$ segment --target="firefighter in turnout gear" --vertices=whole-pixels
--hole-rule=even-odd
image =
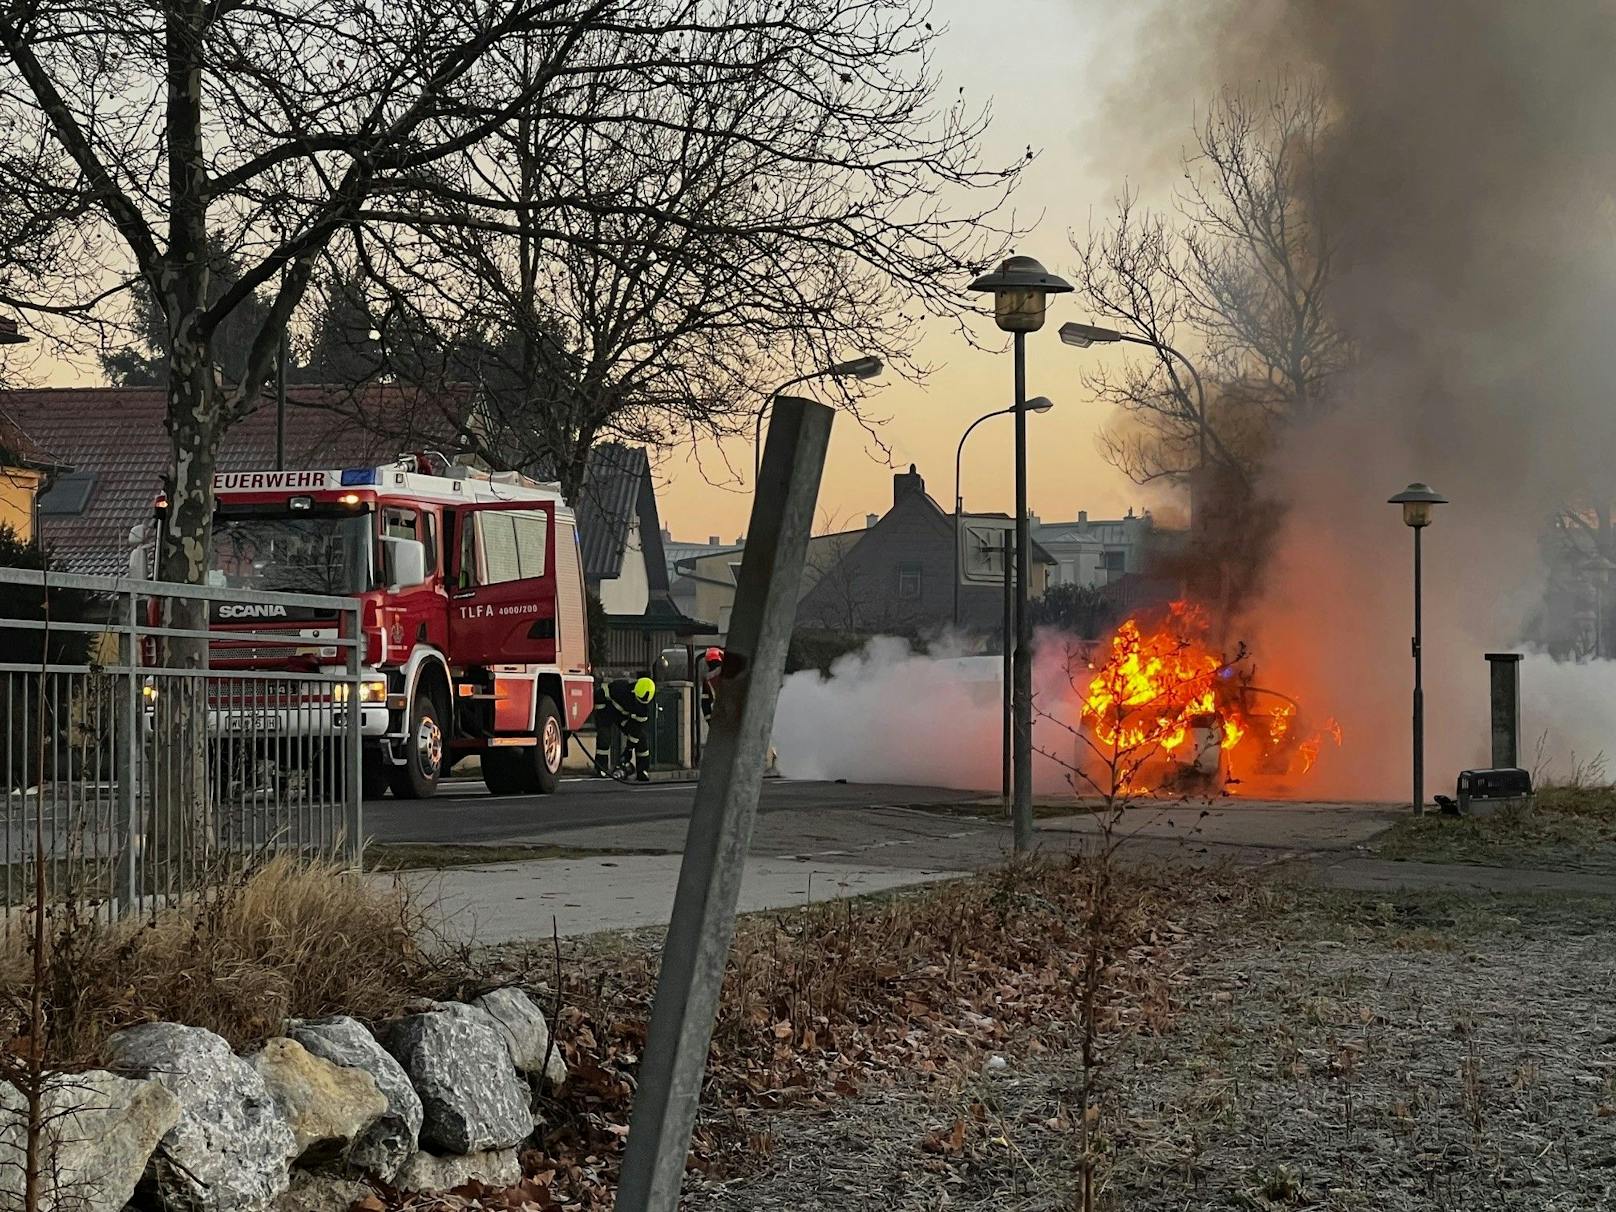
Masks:
[[[656,686],[650,677],[642,677],[634,681],[617,678],[606,685],[604,695],[596,710],[596,774],[603,777],[611,777],[613,773],[610,767],[610,732],[606,725],[615,724],[623,739],[623,751],[621,764],[625,771],[632,762],[636,782],[648,783],[649,744],[648,727]]]
[[[722,673],[723,649],[716,647],[709,647],[703,655],[704,671],[700,682],[701,700],[701,709],[704,722],[710,726],[712,713],[716,698],[717,688],[716,683]]]

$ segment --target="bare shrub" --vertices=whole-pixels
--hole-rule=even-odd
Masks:
[[[237,1046],[277,1032],[283,1019],[343,1012],[364,1019],[392,1014],[414,997],[440,992],[454,983],[454,957],[421,948],[425,915],[400,883],[388,886],[330,865],[279,857],[182,907],[158,913],[154,919],[108,923],[61,914],[47,941],[43,975],[53,1057],[93,1057],[107,1033],[142,1021],[176,1021],[213,1030]],[[0,1003],[26,1002],[34,971],[25,940],[10,935],[0,943]]]

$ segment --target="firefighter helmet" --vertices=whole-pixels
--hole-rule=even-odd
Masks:
[[[641,677],[636,681],[633,692],[636,700],[642,704],[649,704],[654,697],[656,688],[654,681],[648,677]]]
[[[704,654],[704,659],[709,669],[715,669],[722,664],[724,657],[723,649],[715,646],[707,649]]]

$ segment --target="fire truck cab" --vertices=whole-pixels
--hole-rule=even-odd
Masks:
[[[419,455],[385,466],[333,470],[232,472],[215,475],[216,506],[209,577],[214,584],[260,590],[358,597],[361,601],[363,770],[366,796],[429,797],[458,760],[476,754],[490,793],[554,792],[570,735],[585,723],[593,707],[584,586],[574,513],[556,488],[513,473],[493,474],[450,465],[439,456]],[[345,649],[334,644],[339,620],[279,605],[221,604],[210,622],[212,667],[311,668],[345,661]],[[228,639],[231,631],[294,631],[306,644],[274,650]]]

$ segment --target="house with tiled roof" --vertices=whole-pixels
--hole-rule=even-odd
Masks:
[[[127,571],[133,530],[147,524],[172,463],[171,443],[165,427],[167,396],[162,387],[94,387],[0,390],[0,411],[69,470],[55,476],[37,504],[39,533],[61,566],[71,572],[120,576]],[[472,397],[468,389],[433,392],[403,384],[373,384],[357,388],[295,387],[288,391],[285,427],[286,466],[323,468],[380,465],[408,450],[433,449],[452,457],[459,452]],[[219,452],[219,471],[273,468],[276,449],[276,407],[271,399],[227,430]]]
[[[912,463],[907,471],[894,474],[892,508],[864,528],[829,537],[817,560],[810,550],[809,586],[798,600],[797,626],[804,629],[845,634],[887,633],[916,636],[945,629],[954,623],[955,518],[927,494],[924,480]],[[1002,629],[1004,595],[1001,582],[961,584],[957,625],[969,632],[992,635]],[[1031,546],[1030,597],[1040,597],[1045,592],[1055,561],[1035,542]],[[974,513],[965,516],[972,529],[1014,533],[1009,515]]]

